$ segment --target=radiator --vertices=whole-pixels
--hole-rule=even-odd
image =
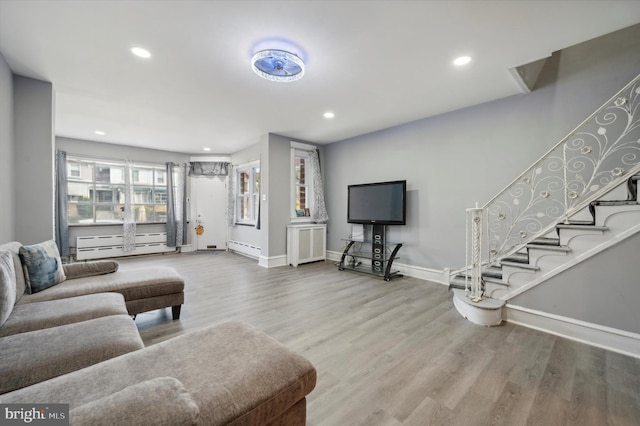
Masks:
[[[136,234],[135,241],[135,249],[131,251],[123,251],[123,235],[84,236],[76,238],[76,260],[82,260],[107,258],[145,254],[172,252],[176,251],[176,247],[167,247],[166,242],[166,232],[152,233]]]
[[[228,250],[254,258],[258,259],[261,253],[260,247],[245,243],[231,240],[229,240],[227,244]]]
[[[287,264],[294,266],[298,266],[298,264],[322,260],[326,260],[326,224],[297,224],[297,225],[287,225]]]

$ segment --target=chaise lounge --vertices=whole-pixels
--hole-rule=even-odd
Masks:
[[[24,275],[22,263],[19,256],[19,251],[22,244],[18,242],[10,242],[0,246],[0,251],[10,251],[13,255],[16,278],[19,287],[18,291],[17,304],[24,304],[62,299],[76,296],[108,292],[116,292],[123,295],[126,303],[127,311],[130,315],[163,308],[171,307],[174,320],[179,319],[181,306],[184,302],[184,280],[173,268],[161,267],[150,269],[131,269],[124,271],[118,270],[118,263],[114,261],[100,261],[62,265],[64,271],[65,279],[61,282],[37,292],[28,292],[28,277]]]

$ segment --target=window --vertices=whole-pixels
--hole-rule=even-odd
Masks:
[[[77,178],[81,177],[80,176],[80,168],[78,164],[76,163],[72,163],[74,164],[68,164],[67,173],[68,173],[68,177]]]
[[[309,154],[308,151],[294,148],[291,148],[291,156],[292,166],[291,168],[292,182],[291,186],[292,190],[292,207],[291,218],[299,220],[309,220],[310,213],[313,209],[313,194],[312,177]]]
[[[255,225],[257,221],[258,215],[260,184],[260,169],[259,162],[254,162],[237,168],[237,178],[235,218],[235,223],[240,224]]]
[[[68,157],[67,162],[67,204],[69,224],[97,224],[122,223],[124,218],[125,190],[125,162],[118,162]],[[165,222],[167,209],[166,171],[163,165],[148,165],[134,164],[132,172],[133,199],[130,201],[134,211],[134,219],[138,223]]]

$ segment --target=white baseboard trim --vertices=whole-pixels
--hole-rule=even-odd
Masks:
[[[278,256],[268,257],[263,256],[259,256],[258,261],[259,266],[263,267],[268,268],[278,267],[287,265],[287,259],[286,255],[282,255]]]
[[[327,261],[330,261],[339,262],[341,258],[342,254],[342,252],[338,252],[326,250],[326,257]]]
[[[630,332],[553,314],[535,310],[507,303],[504,313],[506,321],[515,324],[534,329],[604,349],[640,359],[640,334]]]
[[[255,246],[251,244],[232,240],[227,240],[227,250],[231,251],[256,259],[258,259],[261,253],[260,247]]]
[[[415,266],[394,262],[393,267],[398,269],[402,274],[415,278],[435,282],[444,285],[449,286],[448,275],[448,270],[439,270]]]
[[[399,270],[401,274],[415,278],[439,283],[448,286],[449,282],[449,269],[439,270],[415,266],[394,262],[392,269]],[[327,260],[330,261],[339,262],[342,256],[342,252],[326,251]]]

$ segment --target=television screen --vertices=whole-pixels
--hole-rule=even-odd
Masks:
[[[405,225],[406,219],[406,180],[400,181],[386,182],[352,185],[348,185],[348,204],[347,223],[390,225]]]

